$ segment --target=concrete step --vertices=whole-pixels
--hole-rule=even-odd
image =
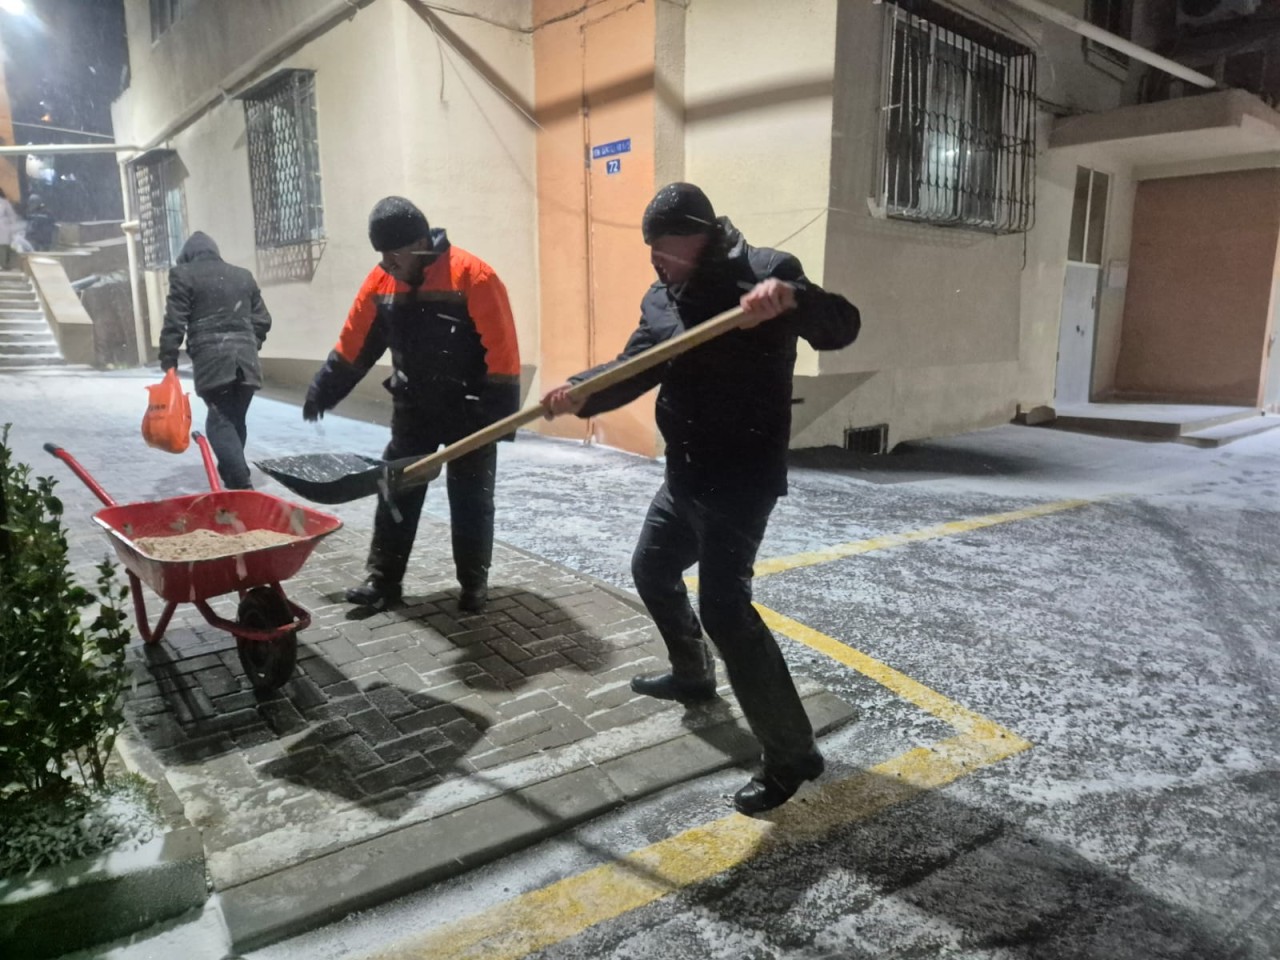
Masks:
[[[5,312],[11,310],[17,310],[19,311],[39,309],[38,300],[33,296],[29,298],[8,298],[0,297],[0,312]]]
[[[33,325],[29,328],[17,329],[6,329],[0,328],[0,350],[7,344],[28,344],[34,342],[57,342],[47,327],[42,329]]]
[[[40,354],[14,355],[0,353],[0,370],[9,369],[24,369],[65,365],[65,359],[57,352],[47,352]]]
[[[28,343],[0,343],[0,359],[9,359],[27,357],[46,357],[50,355],[61,356],[57,343],[51,339],[45,340],[39,340]]]
[[[1253,417],[1220,424],[1197,431],[1184,434],[1178,438],[1179,442],[1203,448],[1215,448],[1237,440],[1267,432],[1280,427],[1280,416],[1257,415]]]
[[[1258,417],[1261,412],[1258,408],[1197,405],[1099,403],[1062,406],[1056,412],[1056,419],[1044,425],[1060,429],[1076,430],[1130,438],[1172,440],[1234,422]]]
[[[42,312],[36,311],[25,315],[15,314],[0,314],[0,329],[21,329],[32,326],[49,327]]]

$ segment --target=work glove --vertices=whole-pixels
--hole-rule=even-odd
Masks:
[[[324,411],[317,401],[311,398],[307,398],[302,409],[302,416],[305,422],[315,422],[324,417]]]

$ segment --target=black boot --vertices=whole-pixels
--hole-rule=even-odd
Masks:
[[[481,613],[485,609],[488,599],[488,593],[487,584],[481,584],[477,586],[463,586],[460,591],[458,602],[459,610],[466,613],[475,614]]]
[[[363,584],[348,589],[344,595],[348,603],[383,611],[400,602],[402,595],[402,589],[400,583],[390,583],[371,576]]]
[[[815,751],[800,764],[785,771],[771,772],[767,770],[755,777],[734,795],[734,806],[740,813],[751,815],[776,808],[791,798],[805,781],[816,779],[825,770],[825,763],[821,755]]]
[[[697,682],[684,681],[670,672],[656,675],[639,675],[632,678],[630,685],[633,692],[660,699],[671,700],[687,705],[709,702],[717,698],[716,688],[713,680]]]

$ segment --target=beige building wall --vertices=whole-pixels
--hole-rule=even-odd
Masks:
[[[377,199],[389,194],[405,195],[420,205],[433,225],[447,228],[451,241],[492,264],[509,289],[525,366],[535,363],[538,351],[535,162],[533,123],[494,88],[532,89],[532,42],[527,34],[459,16],[446,23],[459,50],[437,39],[430,26],[405,0],[376,0],[272,68],[314,69],[326,240],[312,281],[264,285],[264,297],[275,323],[262,355],[265,360],[297,360],[294,377],[313,371],[332,348],[356,291],[378,259],[367,240],[367,216]],[[219,244],[225,259],[253,269],[256,263],[243,102],[228,99],[169,140],[184,165],[188,229],[208,232]],[[171,40],[177,58],[189,54],[195,72],[210,76],[236,60],[228,43],[210,44],[207,60],[199,54],[201,20],[181,20],[156,48]],[[114,107],[120,139],[128,139],[139,103],[146,130],[168,122],[153,105],[157,98],[176,114],[185,109],[177,98],[152,97],[143,72]],[[148,271],[148,295],[153,317],[162,316],[166,274]],[[240,23],[245,57],[269,19]],[[130,30],[147,29],[146,1],[128,3]],[[455,7],[491,13],[494,4],[462,0]],[[528,13],[528,3],[501,4],[503,14]],[[288,3],[253,5],[264,14]],[[213,5],[201,4],[192,17]],[[366,380],[382,379],[375,370]]]
[[[328,353],[360,279],[374,263],[364,220],[375,199],[392,191],[412,197],[460,244],[494,264],[511,289],[529,381],[558,378],[601,356],[606,340],[622,338],[648,275],[638,234],[626,241],[652,186],[678,178],[698,182],[756,245],[780,245],[800,257],[812,279],[850,297],[864,312],[864,334],[852,348],[831,354],[800,353],[793,442],[800,446],[840,444],[846,428],[887,422],[890,444],[1006,422],[1018,408],[1052,402],[1075,166],[1092,165],[1112,175],[1106,262],[1127,258],[1133,171],[1082,151],[1047,151],[1048,111],[1040,115],[1036,227],[1027,235],[1000,236],[888,220],[877,214],[884,6],[864,1],[794,0],[783,17],[770,0],[617,0],[582,11],[568,0],[456,0],[454,7],[508,23],[512,29],[398,0],[373,0],[278,64],[316,70],[327,244],[312,282],[269,286],[264,292],[278,324],[265,355],[312,366]],[[150,51],[146,0],[127,0],[135,83],[115,106],[121,139],[145,140],[238,71],[271,37],[329,8],[282,0],[199,5]],[[189,225],[215,235],[228,259],[253,267],[254,253],[242,104],[230,100],[212,108],[171,142],[186,164]],[[1105,110],[1119,103],[1122,80],[1083,63],[1079,37],[987,0],[966,0],[970,13],[1039,51],[1039,96],[1055,110]],[[588,130],[572,101],[586,89],[638,132],[622,178],[600,179],[599,190],[625,189],[625,206],[609,205],[609,225],[584,221],[593,172],[565,161]],[[1114,384],[1125,290],[1107,287],[1101,300],[1094,391],[1105,394]],[[607,227],[618,237],[598,253],[622,257],[606,279],[638,289],[603,293],[579,267]],[[651,401],[617,434],[647,453]],[[149,274],[152,308],[162,305],[163,275]],[[644,26],[613,37],[604,17]],[[1085,0],[1056,0],[1064,10],[1082,13]],[[624,133],[601,130],[592,142]],[[542,131],[524,114],[538,112]]]
[[[884,6],[870,3],[838,4],[829,210],[825,258],[825,285],[848,295],[863,309],[864,332],[852,349],[820,356],[821,379],[797,384],[806,404],[796,410],[794,442],[801,446],[840,444],[846,428],[888,423],[890,444],[1008,422],[1019,408],[1052,402],[1075,163],[1047,153],[1049,114],[1041,112],[1038,133],[1035,227],[1028,233],[1003,236],[889,220],[876,214],[880,171],[879,131],[884,39]],[[1080,37],[1001,5],[972,0],[959,6],[1038,52],[1038,96],[1062,110],[1104,110],[1119,104],[1123,80],[1083,63]],[[1113,332],[1109,324],[1098,359],[1105,370],[1114,364]],[[1118,207],[1131,202],[1131,184],[1114,184]],[[1059,0],[1055,5],[1079,16],[1084,0]],[[1116,293],[1102,305],[1107,317],[1120,316]]]
[[[781,246],[800,258],[811,280],[823,282],[832,150],[832,118],[837,4],[826,0],[797,0],[788,4],[784,16],[771,0],[698,0],[686,10],[684,94],[684,178],[704,187],[718,213],[728,216],[753,245]],[[817,373],[817,355],[803,344],[796,372],[801,375]]]

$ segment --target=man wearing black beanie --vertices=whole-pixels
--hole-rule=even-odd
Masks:
[[[361,287],[337,343],[309,389],[302,415],[313,422],[339,403],[389,348],[393,370],[384,385],[393,397],[391,439],[383,456],[389,460],[426,455],[517,411],[519,402],[520,357],[507,290],[492,268],[469,252],[450,244],[444,229],[431,229],[425,215],[409,200],[391,195],[376,203],[369,220],[369,242],[382,256]],[[454,563],[460,587],[458,606],[463,612],[478,613],[486,604],[493,543],[496,445],[490,444],[450,463],[447,472]],[[427,487],[421,485],[398,496],[393,505],[379,499],[365,582],[346,591],[348,602],[380,609],[398,602]]]
[[[742,326],[664,364],[575,403],[567,394],[572,384],[608,369],[610,363],[582,373],[546,393],[542,401],[549,417],[566,413],[587,417],[620,407],[660,384],[655,415],[666,444],[666,478],[651,504],[632,560],[633,581],[667,645],[671,671],[632,679],[635,692],[691,704],[716,698],[715,664],[702,633],[704,628],[723,658],[731,686],[763,752],[763,770],[734,796],[735,808],[750,815],[781,805],[825,766],[778,643],[750,603],[754,560],[776,499],[785,495],[794,363],[799,336],[821,351],[845,347],[856,338],[861,323],[857,309],[841,296],[824,291],[806,279],[798,259],[784,252],[750,246],[727,218],[717,218],[706,194],[693,184],[672,183],[657,193],[643,215],[642,230],[658,280],[643,297],[641,322],[617,360],[624,360],[740,304],[747,313]],[[682,574],[698,563],[700,621],[689,601]]]

